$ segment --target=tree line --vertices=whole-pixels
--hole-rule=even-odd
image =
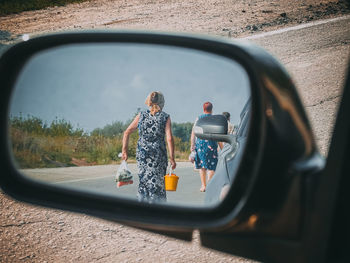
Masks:
[[[125,122],[117,121],[113,122],[112,124],[108,124],[106,125],[102,128],[98,128],[94,129],[91,133],[92,136],[102,136],[111,138],[120,135],[124,132],[131,122],[131,120]],[[172,132],[174,137],[180,138],[182,142],[186,142],[190,140],[190,139],[193,123],[188,122],[184,123],[179,123],[173,122],[172,125]]]
[[[84,129],[75,127],[68,120],[56,118],[48,124],[38,117],[28,115],[25,117],[21,116],[11,116],[9,123],[10,125],[10,135],[13,153],[16,161],[21,168],[32,168],[53,167],[81,165],[83,162],[85,165],[108,164],[120,162],[118,155],[122,149],[122,141],[123,133],[132,120],[129,120],[124,122],[116,121],[101,128],[97,128],[90,132],[85,131]],[[186,123],[172,123],[172,128],[175,144],[175,157],[179,160],[186,160],[190,151],[190,137],[193,123],[188,122]],[[129,156],[131,163],[135,158],[138,133],[131,134],[129,145]]]

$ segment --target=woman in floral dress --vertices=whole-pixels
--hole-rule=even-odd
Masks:
[[[196,169],[200,169],[199,170],[201,181],[201,186],[200,191],[205,193],[206,185],[206,176],[208,176],[208,182],[214,175],[218,160],[218,143],[215,141],[207,140],[203,140],[195,137],[193,129],[192,128],[191,141],[191,151],[195,151],[195,165]],[[196,121],[201,118],[211,115],[213,106],[210,102],[203,103],[203,109],[204,113],[198,117]]]
[[[147,98],[145,104],[150,107],[148,110],[140,112],[126,130],[123,137],[122,160],[128,160],[128,144],[130,134],[138,128],[139,134],[139,139],[137,144],[136,157],[138,169],[139,182],[138,193],[138,198],[140,201],[151,202],[162,202],[166,201],[166,195],[164,179],[168,163],[167,150],[166,148],[165,137],[168,144],[171,165],[173,170],[177,166],[174,157],[174,142],[171,129],[171,122],[169,114],[162,111],[164,104],[164,96],[159,92],[152,92]]]

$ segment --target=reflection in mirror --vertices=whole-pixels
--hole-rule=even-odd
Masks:
[[[149,202],[161,202],[165,204],[196,207],[217,205],[224,197],[234,180],[236,170],[245,144],[249,115],[250,82],[247,73],[239,63],[224,57],[196,50],[158,45],[121,43],[107,44],[90,43],[61,46],[38,53],[26,63],[18,78],[11,100],[9,122],[13,158],[18,168],[26,177],[59,187],[74,189],[106,195]],[[223,115],[228,119],[227,133],[218,141],[197,138],[192,130],[196,120],[203,124],[209,114]],[[171,172],[179,177],[175,191],[164,191],[164,176],[175,163],[170,160],[173,151],[177,167]],[[117,172],[125,156],[133,184],[116,183]],[[153,91],[159,91],[150,98],[146,99]],[[124,177],[121,181],[129,179]]]

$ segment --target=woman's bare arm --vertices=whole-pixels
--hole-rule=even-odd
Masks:
[[[171,121],[170,117],[169,117],[166,123],[166,133],[167,141],[170,157],[170,161],[173,171],[176,167],[176,165],[174,153],[174,141],[171,128]]]
[[[127,160],[128,158],[128,150],[129,138],[130,134],[134,132],[137,128],[140,116],[140,114],[138,114],[125,131],[123,135],[123,139],[122,154],[122,158],[123,160]]]

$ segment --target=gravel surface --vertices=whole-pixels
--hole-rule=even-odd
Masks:
[[[282,62],[295,83],[297,89],[305,108],[314,131],[317,143],[321,153],[326,156],[327,154],[339,102],[342,94],[347,66],[349,62],[350,48],[350,16],[348,15],[334,21],[326,23],[321,27],[314,26],[288,32],[288,34],[276,34],[268,37],[260,38],[256,35],[252,36],[252,41],[266,49]]]
[[[43,10],[23,12],[19,14],[0,17],[1,35],[4,40],[11,40],[25,33],[32,33],[37,34],[54,31],[81,29],[150,29],[155,30],[189,32],[229,36],[241,36],[283,27],[336,16],[340,16],[350,12],[345,0],[323,0],[317,1],[313,0],[295,1],[284,0],[272,1],[254,0],[250,1],[240,0],[235,1],[227,0],[191,0],[187,1],[171,0],[113,0],[93,0],[78,4],[73,4],[63,7],[54,7]]]
[[[159,1],[151,0],[96,0],[83,3],[0,17],[0,43],[5,44],[12,42],[24,33],[39,34],[54,31],[97,28],[102,29],[110,28],[125,29],[147,29],[167,31],[183,31],[233,37],[241,37],[320,19],[342,16],[350,12],[344,1],[291,1],[287,0],[273,1],[252,0],[254,1],[205,0],[174,1],[168,0]],[[79,214],[38,207],[17,202],[0,192],[0,262],[254,262],[201,247],[197,231],[193,234],[193,243],[185,242]],[[312,117],[312,122],[316,125],[321,121],[328,122],[326,131],[317,126],[316,137],[323,142],[322,151],[326,155],[331,127],[329,119],[333,118],[343,79],[337,78],[336,92],[330,92],[327,98],[317,98],[319,90],[315,88],[310,91],[301,91],[302,98]],[[315,69],[322,69],[322,64],[327,62],[327,57],[318,58],[318,53],[311,52],[309,59],[300,58],[292,60],[285,49],[273,48],[273,43],[261,43],[279,57],[296,78],[296,83],[303,85],[306,79],[308,85],[322,89],[327,88],[327,79],[315,84],[315,79],[309,79],[304,70],[309,63],[318,65]],[[343,57],[349,51],[348,46],[344,52],[344,46],[338,46],[339,57]],[[333,62],[343,66],[345,58]],[[301,56],[305,50],[293,51]]]
[[[48,209],[43,209],[33,206],[20,203],[0,194],[1,213],[0,234],[0,262],[252,262],[247,260],[199,247],[198,233],[194,233],[194,243],[189,243],[135,229],[121,225],[83,215]]]

